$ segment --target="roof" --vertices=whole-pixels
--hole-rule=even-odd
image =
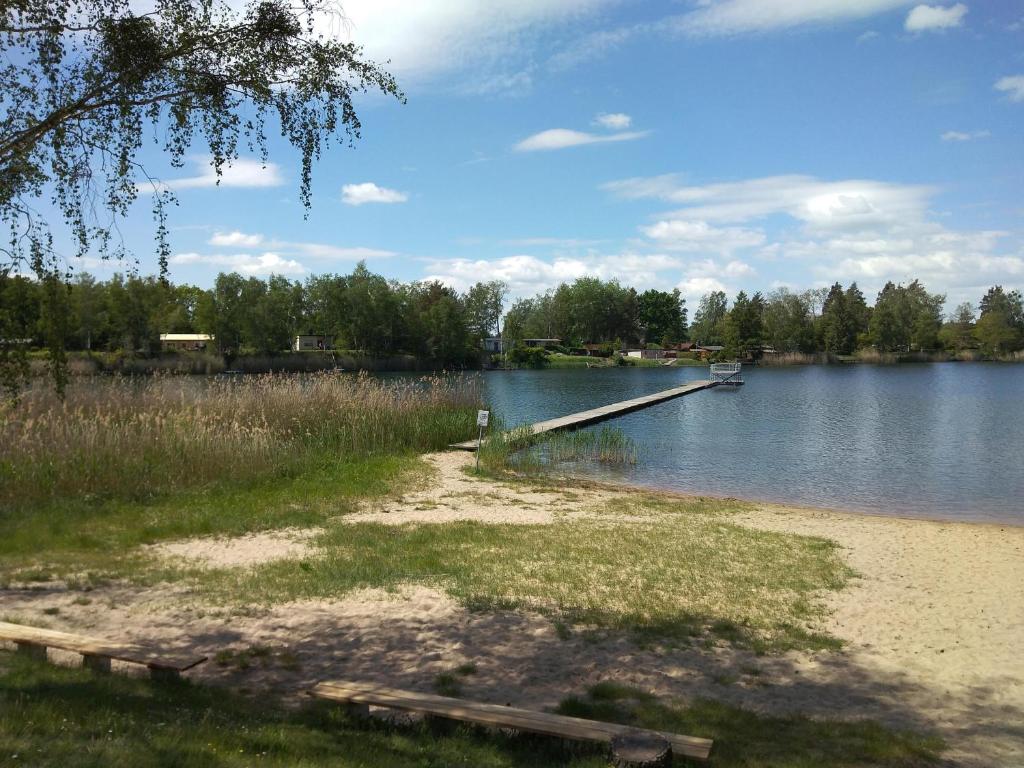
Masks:
[[[165,334],[160,334],[160,341],[180,341],[184,342],[189,341],[210,341],[214,338],[209,334],[187,333],[169,333]]]

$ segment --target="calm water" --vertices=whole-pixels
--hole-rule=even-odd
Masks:
[[[635,467],[591,471],[638,485],[710,494],[888,514],[1024,523],[1024,365],[936,364],[931,365],[745,368],[746,386],[699,392],[606,422],[623,430],[639,447],[639,459]],[[513,425],[558,416],[665,389],[684,381],[708,377],[705,368],[569,370],[495,372],[484,375],[489,404]]]

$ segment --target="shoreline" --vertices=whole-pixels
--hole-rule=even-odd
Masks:
[[[856,518],[863,517],[942,524],[957,524],[975,527],[982,526],[1005,528],[1024,529],[1024,512],[1019,520],[962,519],[949,517],[917,515],[905,512],[889,514],[882,512],[852,508],[817,506],[784,499],[762,498],[751,496],[735,496],[712,492],[687,491],[659,486],[649,486],[637,483],[608,481],[597,479],[585,475],[567,474],[552,476],[552,479],[563,479],[610,491],[624,491],[639,492],[681,499],[707,498],[723,501],[735,501],[750,504],[758,504],[804,511],[812,513],[825,513]]]

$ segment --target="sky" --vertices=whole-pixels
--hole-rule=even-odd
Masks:
[[[210,286],[219,271],[302,279],[314,274],[349,272],[360,259],[376,272],[405,281],[436,278],[461,290],[480,280],[504,279],[515,299],[585,275],[617,279],[638,289],[679,287],[691,307],[708,291],[799,289],[856,281],[871,300],[885,282],[920,278],[931,291],[947,294],[947,312],[962,300],[976,303],[989,285],[1024,286],[1024,3],[1012,0],[922,4],[897,0],[706,0],[644,3],[608,0],[344,0],[347,23],[336,30],[397,76],[408,103],[371,95],[357,101],[364,134],[354,147],[335,146],[314,169],[313,207],[307,220],[298,197],[298,156],[282,141],[272,138],[269,165],[244,155],[217,185],[200,146],[183,169],[163,167],[156,152],[147,156],[150,169],[176,191],[180,205],[171,211],[171,280]],[[143,273],[156,271],[150,202],[142,197],[122,229]],[[103,277],[125,266],[87,261],[78,267]]]

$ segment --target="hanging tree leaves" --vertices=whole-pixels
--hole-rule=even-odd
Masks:
[[[344,22],[341,11],[321,0],[260,0],[239,11],[213,0],[151,0],[143,12],[136,0],[0,0],[0,226],[0,282],[17,272],[32,272],[40,281],[60,274],[68,256],[126,257],[116,226],[143,189],[152,193],[156,248],[162,275],[166,272],[169,247],[166,214],[174,195],[147,171],[138,156],[144,141],[151,135],[176,167],[183,166],[186,153],[197,143],[205,146],[217,176],[239,156],[239,147],[268,158],[268,124],[300,152],[300,199],[309,209],[313,165],[332,139],[348,143],[359,137],[360,123],[353,105],[354,95],[374,89],[403,100],[393,76],[363,57],[360,48],[321,31]],[[53,242],[58,228],[70,233],[73,253],[57,253]],[[41,204],[59,211],[60,223],[40,214]],[[11,341],[0,326],[0,346]]]

